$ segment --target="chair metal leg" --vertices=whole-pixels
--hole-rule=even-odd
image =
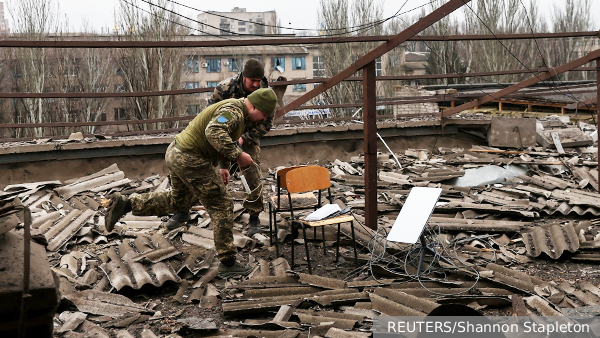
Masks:
[[[302,223],[302,227],[304,239],[304,244],[307,258],[309,274],[312,274],[311,262],[310,261],[309,253],[307,241],[306,232],[305,226]]]
[[[278,232],[278,226],[276,218],[276,210],[273,210],[273,219],[275,234],[275,241],[276,253],[276,257],[280,257],[279,249]]]
[[[317,236],[316,229],[317,231],[316,227],[313,227],[313,238],[316,243]]]
[[[291,241],[291,270],[294,270],[294,230],[293,232],[294,226],[293,222],[292,220],[291,226],[292,230]]]
[[[325,233],[324,229],[325,227],[323,226],[321,227],[322,231],[322,236],[323,252],[325,256],[326,254],[326,250]]]
[[[339,257],[339,249],[340,243],[339,245],[340,239],[340,231],[341,225],[342,224],[338,223],[337,238],[336,258],[336,263],[338,263]]]
[[[273,235],[272,230],[273,232],[272,217],[272,207],[271,203],[268,203],[269,207],[269,228],[270,242],[270,246],[274,245],[273,244]]]
[[[358,263],[357,254],[356,243],[354,227],[354,223],[355,222],[351,221],[351,225],[352,237],[354,250],[355,262],[356,267],[358,268]]]

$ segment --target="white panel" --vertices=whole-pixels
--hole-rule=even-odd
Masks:
[[[411,190],[407,199],[394,224],[387,238],[388,241],[412,244],[417,242],[434,209],[437,202],[442,192],[442,188],[414,187]]]

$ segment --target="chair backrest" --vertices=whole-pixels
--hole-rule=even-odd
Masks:
[[[282,168],[276,172],[276,176],[278,187],[277,185],[278,188],[285,187],[286,185],[286,174],[290,171],[299,168],[304,167],[302,166],[293,166],[291,167]]]
[[[286,188],[289,193],[300,193],[310,191],[326,189],[331,186],[329,170],[319,166],[305,166],[291,170],[285,174],[286,179],[285,184]]]

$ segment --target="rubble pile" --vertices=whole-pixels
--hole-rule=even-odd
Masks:
[[[64,182],[52,181],[8,186],[0,196],[1,203],[8,205],[17,197],[32,213],[32,239],[45,246],[49,265],[60,281],[60,306],[54,318],[54,333],[62,337],[153,337],[164,336],[291,337],[369,337],[375,316],[424,316],[443,304],[464,304],[485,314],[555,316],[599,313],[600,293],[595,265],[600,261],[600,203],[597,148],[557,141],[551,136],[556,149],[535,146],[515,151],[481,146],[466,149],[439,147],[432,149],[410,149],[398,154],[378,154],[378,223],[375,230],[364,224],[365,191],[362,156],[323,165],[331,171],[333,202],[353,210],[360,265],[355,267],[349,223],[341,225],[342,238],[337,238],[337,226],[326,226],[325,231],[306,232],[316,273],[307,275],[303,245],[296,244],[301,265],[291,272],[289,261],[290,241],[303,242],[301,237],[294,239],[286,213],[277,214],[282,257],[277,257],[268,230],[269,214],[260,215],[264,233],[246,237],[248,218],[240,204],[245,196],[242,182],[234,176],[228,188],[236,201],[234,240],[242,258],[256,268],[247,278],[217,279],[218,261],[213,241],[211,221],[201,204],[193,207],[192,220],[185,226],[168,232],[164,227],[165,218],[125,215],[110,233],[104,228],[105,198],[115,190],[127,195],[169,189],[168,177],[158,175],[136,180],[128,179],[116,164],[94,174]],[[412,187],[442,187],[442,194],[426,229],[427,245],[438,254],[426,258],[421,274],[416,273],[421,244],[408,245],[389,242],[385,239]],[[0,216],[0,231],[22,233],[23,218],[18,214],[4,211]],[[276,194],[276,167],[265,172],[263,193],[267,196]],[[342,262],[334,263],[336,241],[341,243]]]

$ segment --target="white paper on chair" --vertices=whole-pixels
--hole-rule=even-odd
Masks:
[[[341,210],[340,206],[337,204],[327,204],[308,215],[305,219],[307,221],[315,221],[323,219],[328,216],[336,212]]]
[[[388,241],[411,244],[413,244],[417,242],[434,209],[439,198],[442,192],[442,188],[415,187],[411,189],[408,197],[395,222],[390,232],[387,237]]]

